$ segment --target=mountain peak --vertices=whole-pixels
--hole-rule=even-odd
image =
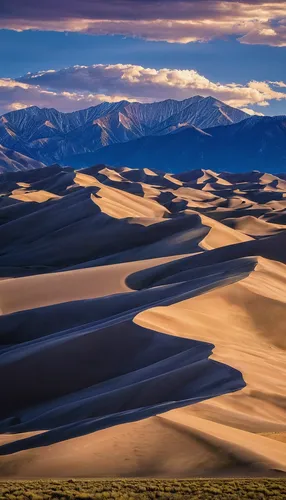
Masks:
[[[207,96],[203,98],[205,101],[214,102],[219,102],[223,104],[224,104],[224,103],[216,98],[215,98],[212,96]]]
[[[182,100],[168,99],[151,103],[130,102],[126,100],[115,102],[103,102],[97,105],[81,110],[65,113],[52,108],[40,108],[36,106],[5,114],[5,127],[0,127],[0,141],[3,145],[47,164],[51,164],[62,161],[65,157],[75,154],[94,152],[103,147],[136,139],[147,136],[165,135],[184,128],[194,127],[198,135],[203,136],[202,130],[220,125],[227,125],[241,121],[248,116],[243,112],[227,105],[210,96],[206,97],[196,95]]]

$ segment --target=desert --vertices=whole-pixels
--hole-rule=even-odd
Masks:
[[[286,234],[285,230],[286,186],[282,176],[255,171],[238,174],[199,170],[176,175],[146,168],[142,170],[101,165],[78,170],[56,166],[2,174],[0,181],[0,232],[1,244],[0,267],[0,370],[1,374],[0,449],[0,473],[3,478],[78,477],[172,477],[254,475],[267,476],[286,473],[286,435],[285,412]]]

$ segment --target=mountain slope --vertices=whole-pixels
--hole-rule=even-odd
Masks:
[[[69,113],[63,113],[53,109],[39,108],[35,106],[5,114],[0,119],[0,143],[4,146],[41,161],[47,164],[52,164],[59,161],[69,155],[95,151],[105,146],[128,141],[150,135],[167,133],[171,130],[179,127],[181,123],[194,125],[198,127],[210,127],[237,122],[247,117],[245,113],[230,107],[215,99],[196,96],[181,101],[169,100],[147,104],[125,102],[105,103],[87,109]]]
[[[166,134],[187,125],[193,125],[201,129],[219,126],[220,125],[229,125],[233,123],[236,123],[246,118],[247,116],[243,111],[233,108],[218,100],[211,97],[199,99],[190,103],[179,112],[173,115],[153,129],[153,134],[161,135]]]
[[[123,144],[114,145],[89,154],[85,154],[66,158],[63,163],[77,168],[99,163],[104,163],[110,165],[124,165],[134,168],[142,168],[146,167],[171,172],[195,169],[205,169],[212,168],[219,171],[243,171],[256,169],[271,172],[286,171],[286,116],[276,117],[252,117],[233,125],[209,128],[203,131],[191,126],[160,137],[155,136],[143,138]]]
[[[29,170],[30,169],[36,169],[41,168],[45,166],[44,164],[38,161],[28,157],[22,154],[4,147],[0,145],[0,173]]]

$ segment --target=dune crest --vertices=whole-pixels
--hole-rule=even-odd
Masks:
[[[286,472],[285,421],[286,370],[285,366],[286,282],[286,215],[285,210],[286,184],[282,177],[254,172],[242,174],[217,173],[210,170],[191,171],[180,174],[165,174],[147,167],[141,170],[100,165],[78,171],[56,166],[2,175],[0,182],[0,378],[6,382],[1,391],[0,428],[0,473],[1,477],[84,476],[182,476],[248,474],[268,475]]]

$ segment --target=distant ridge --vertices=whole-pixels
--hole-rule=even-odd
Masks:
[[[115,166],[125,165],[131,168],[142,168],[146,167],[169,172],[180,172],[184,170],[203,169],[211,168],[218,171],[244,172],[248,170],[257,170],[274,173],[279,172],[286,172],[286,116],[268,117],[259,117],[255,116],[228,126],[220,126],[201,130],[193,126],[184,127],[180,130],[158,137],[146,137],[123,144],[116,144],[92,153],[88,153],[65,158],[64,164],[77,168],[86,167],[99,163]]]
[[[248,117],[243,111],[231,107],[216,99],[209,97],[196,96],[180,101],[169,99],[164,101],[144,104],[137,102],[131,103],[127,101],[112,103],[105,102],[90,108],[69,113],[62,113],[55,109],[39,108],[35,106],[7,113],[0,118],[0,142],[3,146],[40,161],[48,165],[62,161],[65,157],[77,154],[93,152],[103,147],[153,135],[164,135],[190,125],[201,129],[236,123]]]

